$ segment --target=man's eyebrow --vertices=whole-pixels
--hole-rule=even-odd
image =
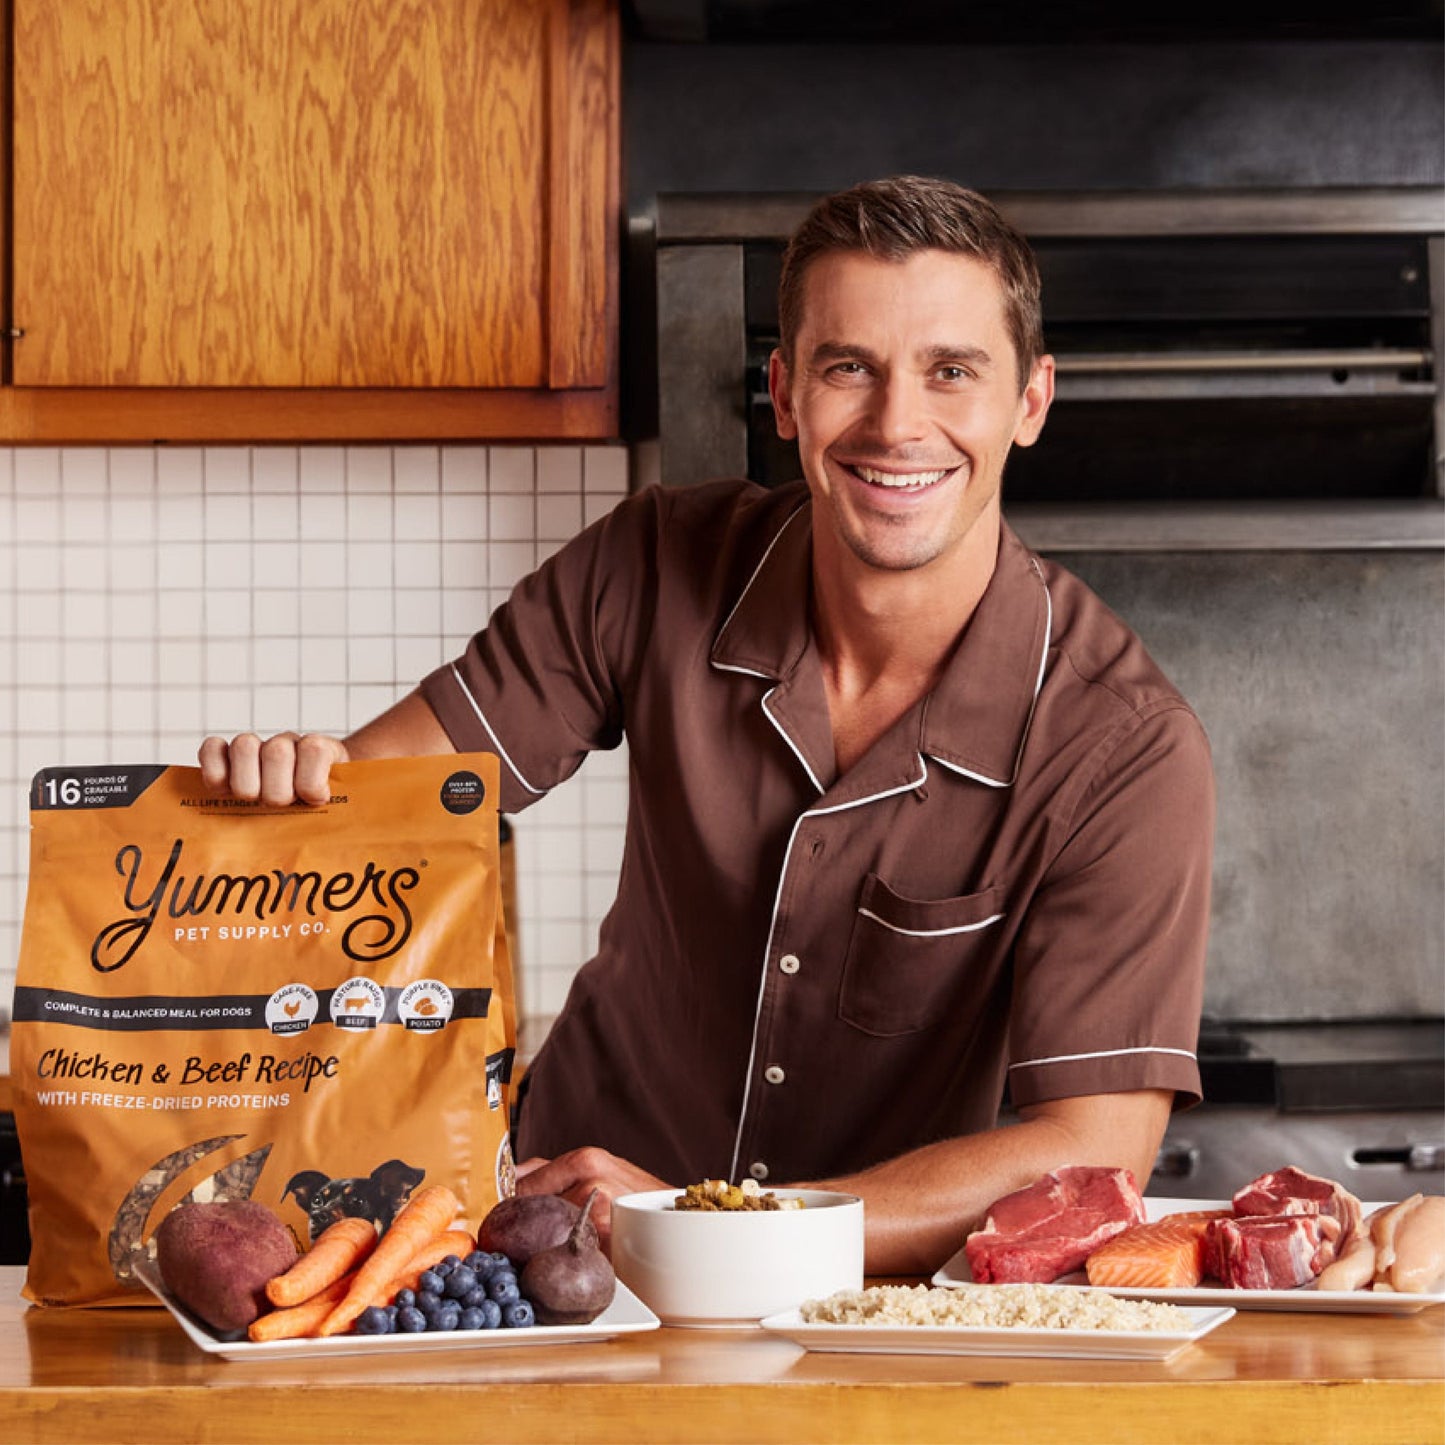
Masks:
[[[937,344],[926,349],[923,357],[933,364],[948,363],[963,364],[982,369],[993,366],[993,358],[985,348],[971,345]]]
[[[866,347],[855,344],[831,341],[819,342],[812,350],[809,359],[814,362],[828,362],[840,360],[860,360],[865,362],[874,363],[879,359],[875,353]]]

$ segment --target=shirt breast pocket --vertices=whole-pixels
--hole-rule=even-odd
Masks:
[[[839,1016],[843,1021],[872,1036],[891,1037],[914,1032],[935,1021],[946,1008],[962,976],[975,972],[980,958],[991,955],[1003,917],[1001,888],[994,888],[975,894],[937,900],[913,900],[896,893],[876,874],[867,875],[848,946],[840,989]]]

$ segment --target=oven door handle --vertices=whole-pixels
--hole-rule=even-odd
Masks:
[[[1358,1165],[1397,1165],[1409,1173],[1433,1172],[1445,1168],[1445,1145],[1416,1143],[1394,1147],[1358,1148],[1351,1152],[1351,1161]]]
[[[1402,371],[1428,367],[1434,357],[1430,349],[1400,348],[1361,348],[1336,350],[1292,350],[1215,352],[1067,353],[1056,354],[1056,369],[1062,374],[1137,374],[1260,371],[1290,372],[1337,371]]]

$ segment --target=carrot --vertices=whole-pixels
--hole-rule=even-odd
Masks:
[[[373,1251],[378,1238],[375,1226],[369,1219],[347,1217],[337,1220],[325,1229],[312,1246],[289,1270],[269,1281],[266,1287],[267,1297],[275,1307],[290,1307],[309,1299],[353,1269]]]
[[[357,1272],[353,1269],[312,1296],[293,1305],[275,1309],[253,1322],[247,1336],[255,1343],[311,1336],[351,1288]],[[448,1229],[433,1237],[412,1259],[406,1269],[392,1279],[381,1292],[378,1303],[387,1303],[402,1288],[415,1289],[421,1273],[452,1253],[462,1258],[475,1248],[475,1238],[465,1231]]]
[[[462,1230],[448,1230],[436,1236],[414,1256],[405,1269],[389,1281],[383,1293],[382,1302],[388,1302],[402,1288],[416,1289],[420,1275],[452,1253],[463,1259],[476,1248],[474,1237]]]
[[[460,1211],[460,1202],[452,1191],[444,1185],[431,1185],[415,1193],[397,1215],[372,1252],[358,1269],[349,1291],[323,1322],[318,1331],[322,1337],[344,1332],[371,1305],[379,1302],[392,1278],[410,1265],[412,1257],[436,1235],[449,1227]]]
[[[311,1335],[336,1305],[345,1297],[354,1279],[353,1270],[339,1278],[308,1299],[292,1306],[275,1309],[253,1321],[248,1328],[248,1339],[257,1343],[304,1337]]]

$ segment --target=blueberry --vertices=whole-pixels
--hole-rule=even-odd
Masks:
[[[502,1278],[495,1276],[486,1285],[489,1297],[498,1304],[504,1306],[520,1300],[520,1291],[515,1277],[509,1276]]]
[[[502,1324],[508,1328],[525,1328],[535,1324],[535,1316],[532,1304],[525,1299],[519,1299],[506,1305],[502,1312]]]
[[[448,1301],[440,1307],[430,1321],[431,1329],[445,1331],[455,1330],[459,1327],[461,1316],[463,1312],[459,1304],[454,1301]]]
[[[443,1293],[445,1282],[444,1276],[433,1269],[422,1272],[418,1281],[418,1291],[434,1294],[439,1296]]]
[[[462,1262],[456,1254],[448,1254],[437,1265],[433,1266],[437,1271],[445,1276],[457,1267]]]
[[[463,1330],[480,1330],[485,1328],[485,1316],[481,1308],[467,1307],[462,1310],[458,1327]]]
[[[411,1306],[399,1309],[397,1319],[397,1328],[400,1332],[411,1333],[425,1332],[429,1325],[426,1317],[418,1308]]]
[[[502,1314],[501,1306],[488,1297],[478,1308],[483,1317],[481,1328],[486,1329],[494,1329],[500,1326]]]
[[[449,1297],[461,1299],[470,1293],[477,1285],[477,1278],[475,1272],[463,1265],[459,1265],[447,1275],[444,1293]]]
[[[481,1269],[490,1256],[478,1250],[474,1250],[461,1261],[469,1268],[475,1271]]]
[[[397,1307],[413,1306],[416,1302],[416,1294],[412,1289],[404,1288],[395,1293],[393,1304]]]
[[[428,1291],[422,1291],[416,1297],[415,1306],[423,1315],[429,1319],[433,1317],[442,1306],[442,1296]]]
[[[461,1302],[464,1308],[476,1308],[481,1306],[488,1298],[485,1287],[482,1285],[478,1285],[461,1298]]]
[[[353,1333],[364,1335],[378,1335],[390,1333],[392,1329],[392,1320],[387,1310],[379,1306],[369,1306],[358,1318],[353,1327]]]

